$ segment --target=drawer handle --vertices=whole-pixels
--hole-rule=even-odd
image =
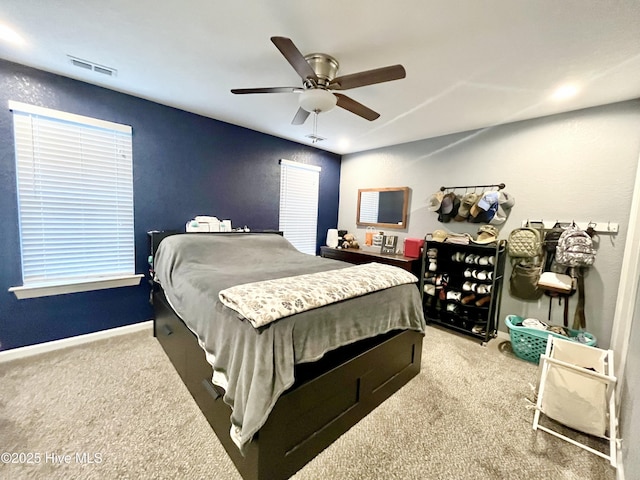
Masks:
[[[173,332],[171,328],[167,325],[166,324],[162,327],[164,331],[164,332],[167,336],[171,335]]]
[[[221,397],[224,393],[224,390],[216,385],[213,384],[210,380],[206,379],[202,380],[202,384],[207,392],[216,400]]]

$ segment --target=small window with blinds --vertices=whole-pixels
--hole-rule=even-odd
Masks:
[[[281,166],[281,176],[279,222],[279,228],[283,233],[284,237],[300,251],[312,255],[316,254],[317,221],[318,211],[319,179],[320,167],[282,159],[280,162]]]
[[[15,140],[17,185],[22,263],[23,287],[61,284],[132,275],[135,270],[134,247],[132,154],[132,128],[128,126],[10,101],[8,106],[13,112]]]
[[[376,191],[362,191],[360,194],[360,213],[359,222],[364,223],[378,223],[379,199],[380,193]]]

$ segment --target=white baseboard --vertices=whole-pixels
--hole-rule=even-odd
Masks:
[[[151,331],[153,328],[153,320],[143,322],[124,326],[92,333],[72,337],[8,350],[0,352],[0,363],[6,362],[60,349],[83,344],[103,339],[139,331],[147,330]]]

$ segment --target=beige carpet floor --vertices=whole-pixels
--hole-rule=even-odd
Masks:
[[[0,455],[0,479],[194,479],[242,480],[154,337],[147,330],[28,358],[0,364]],[[533,411],[527,408],[533,395],[529,385],[536,382],[536,366],[513,357],[505,340],[493,339],[486,348],[470,339],[429,326],[425,339],[421,373],[294,476],[295,480],[460,479],[537,479],[614,480],[616,471],[604,459],[531,428]],[[603,442],[594,439],[593,446],[603,447]]]

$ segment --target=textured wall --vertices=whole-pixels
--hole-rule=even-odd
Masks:
[[[278,229],[280,175],[279,159],[283,158],[321,166],[318,230],[318,241],[323,242],[328,228],[336,227],[340,174],[340,156],[91,85],[0,60],[0,102],[5,108],[0,110],[0,223],[3,227],[0,244],[0,349],[12,348],[101,330],[148,320],[152,317],[146,281],[140,286],[17,301],[6,289],[21,284],[20,248],[18,227],[12,118],[7,106],[8,99],[131,125],[133,129],[133,152],[136,258],[136,273],[147,271],[147,231],[153,229],[183,229],[186,221],[196,215],[205,214],[231,219],[235,226],[247,225],[254,229]]]
[[[504,238],[524,220],[612,221],[621,224],[618,235],[601,235],[596,263],[586,276],[586,305],[587,329],[597,336],[600,346],[607,347],[609,343],[640,144],[640,101],[630,101],[553,116],[399,145],[343,157],[340,192],[339,228],[356,231],[360,239],[364,240],[364,230],[355,227],[357,188],[407,186],[412,189],[408,229],[397,233],[402,236],[420,237],[437,229],[476,234],[478,225],[467,223],[438,223],[436,214],[427,210],[427,198],[442,186],[494,184],[503,182],[517,201],[509,219],[501,228],[500,238]],[[524,302],[511,297],[505,284],[502,300],[502,318],[510,313],[546,320],[549,305],[547,296],[536,302]],[[552,314],[553,323],[562,323],[562,309],[556,302]],[[570,302],[571,323],[576,300]],[[511,274],[507,266],[506,279]]]

